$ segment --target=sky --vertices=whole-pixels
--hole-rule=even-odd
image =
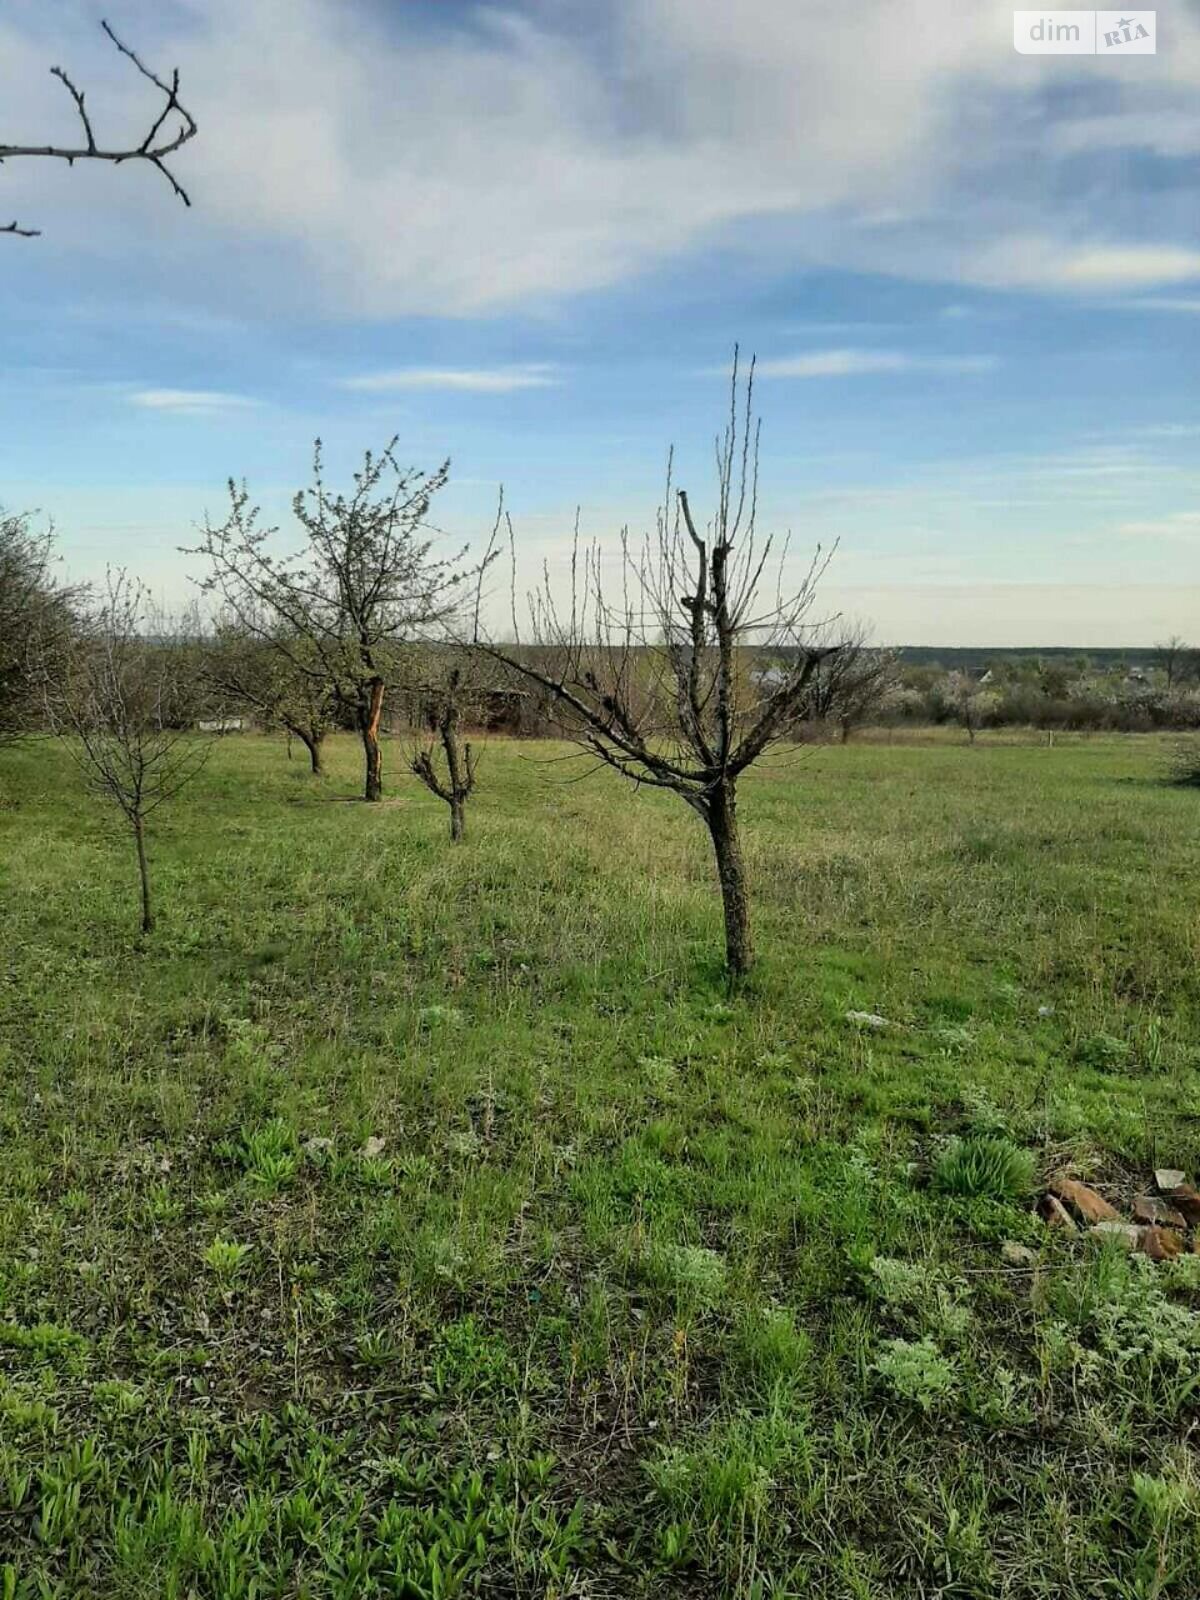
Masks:
[[[1178,0],[1157,12],[1158,54],[1121,58],[1016,54],[1011,9],[983,0],[537,0],[104,0],[5,0],[0,12],[0,142],[75,142],[75,110],[48,68],[61,63],[84,90],[100,142],[141,137],[158,104],[98,28],[101,15],[160,73],[176,65],[200,133],[173,161],[191,208],[151,169],[11,160],[0,168],[0,218],[43,230],[37,239],[0,238],[0,505],[53,519],[72,576],[126,564],[171,605],[189,598],[196,524],[225,510],[228,478],[245,479],[288,545],[289,495],[305,482],[317,434],[335,480],[396,434],[403,459],[425,467],[451,458],[451,482],[432,515],[450,539],[484,542],[503,483],[524,579],[567,560],[577,506],[584,536],[605,540],[652,525],[669,445],[697,510],[713,504],[713,438],[724,422],[732,349],[755,355],[762,437],[760,526],[789,535],[797,561],[836,544],[820,602],[869,625],[880,643],[1134,646],[1196,632],[1200,602],[1200,3]]]

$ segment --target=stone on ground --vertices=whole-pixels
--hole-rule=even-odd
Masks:
[[[1079,1181],[1063,1176],[1056,1176],[1049,1181],[1049,1188],[1052,1194],[1058,1197],[1068,1208],[1085,1222],[1092,1224],[1121,1221],[1116,1209],[1095,1190]]]

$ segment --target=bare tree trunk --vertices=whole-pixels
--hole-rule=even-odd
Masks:
[[[140,814],[134,816],[133,821],[140,877],[142,910],[141,930],[145,935],[152,931],[154,924],[148,862],[145,842],[144,821]]]
[[[445,781],[440,777],[433,753],[433,746],[415,751],[410,764],[412,771],[431,792],[448,805],[450,812],[450,836],[452,844],[459,842],[465,837],[466,803],[474,789],[476,773],[473,750],[469,741],[462,745],[459,740],[460,708],[458,699],[461,681],[460,671],[456,668],[450,675],[441,696],[440,708],[435,704],[429,716],[430,727],[438,734],[446,767]]]
[[[381,799],[383,790],[381,749],[378,736],[384,692],[384,682],[380,677],[371,681],[369,703],[360,723],[366,763],[365,786],[365,800],[374,802]]]
[[[447,763],[450,798],[450,834],[452,843],[461,841],[465,831],[465,801],[469,786],[465,782],[458,736],[458,712],[452,693],[441,721],[441,736]],[[468,745],[467,757],[469,766],[470,750]]]
[[[296,733],[308,752],[312,775],[319,776],[323,774],[322,749],[323,736],[313,736],[301,729],[297,729]],[[291,733],[289,729],[289,755],[290,749]]]
[[[710,832],[716,858],[722,896],[726,939],[726,961],[729,972],[736,977],[748,973],[753,963],[753,949],[749,918],[749,903],[745,869],[736,820],[736,797],[733,783],[727,780],[711,791],[705,802],[704,816]]]

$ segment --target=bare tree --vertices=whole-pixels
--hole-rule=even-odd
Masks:
[[[866,724],[881,711],[889,693],[898,682],[898,659],[892,651],[863,646],[851,648],[852,668],[836,686],[834,714],[842,744],[848,743],[854,730]]]
[[[50,663],[45,680],[45,701],[50,725],[63,737],[91,789],[117,807],[134,834],[141,889],[141,930],[148,934],[155,924],[146,839],[146,821],[164,804],[174,798],[198,772],[209,754],[209,742],[190,733],[193,658],[189,649],[151,609],[145,589],[123,571],[110,572],[105,595],[64,663]]]
[[[463,664],[456,662],[445,669],[443,680],[424,690],[422,696],[427,734],[410,759],[411,770],[431,792],[446,803],[450,811],[450,839],[458,843],[465,835],[465,805],[476,786],[476,761],[471,742],[461,740],[460,733],[464,710],[469,701],[469,676]]]
[[[138,73],[160,91],[165,101],[151,121],[141,142],[134,145],[107,147],[98,144],[84,94],[64,69],[56,65],[49,70],[70,95],[81,124],[84,143],[74,146],[19,144],[0,144],[0,162],[20,158],[46,158],[64,161],[72,167],[78,161],[97,161],[118,164],[145,162],[160,172],[186,206],[192,204],[188,194],[167,166],[166,161],[197,134],[198,124],[179,99],[179,70],[174,68],[169,81],[164,81],[145,65],[135,52],[122,42],[106,20],[100,26],[117,50],[132,63]],[[39,237],[41,229],[23,227],[15,220],[0,228],[0,233],[28,237]]]
[[[381,719],[386,688],[404,679],[406,653],[424,631],[445,624],[454,611],[461,585],[473,575],[462,550],[447,558],[435,555],[427,517],[433,498],[448,480],[448,462],[431,472],[399,467],[394,438],[378,456],[368,452],[348,494],[330,492],[324,483],[320,440],[314,448],[314,486],[295,495],[292,509],[304,537],[303,548],[284,558],[272,554],[267,542],[279,530],[259,527],[259,509],[251,504],[246,486],[230,481],[231,510],[226,522],[216,527],[206,520],[201,544],[187,553],[205,555],[211,568],[201,587],[219,597],[228,615],[284,658],[293,671],[331,689],[338,704],[352,717],[364,745],[366,800],[382,798]]]
[[[784,589],[787,550],[756,534],[759,427],[753,412],[753,362],[740,408],[737,358],[735,351],[729,422],[717,445],[717,500],[712,519],[701,534],[686,491],[674,490],[669,459],[666,492],[655,530],[637,548],[623,532],[616,580],[606,577],[601,550],[575,547],[568,600],[557,601],[548,576],[530,599],[533,650],[523,649],[513,605],[513,647],[480,639],[481,650],[544,689],[558,709],[564,731],[586,751],[633,782],[676,792],[704,822],[712,843],[723,902],[727,969],[735,976],[748,972],[753,959],[747,878],[737,819],[737,787],[741,775],[787,732],[809,689],[816,670],[841,650],[826,625],[808,620],[826,560],[818,549],[794,587]],[[780,680],[764,695],[754,692],[754,667],[765,661],[782,662]],[[778,555],[778,580],[768,586],[767,568]]]
[[[1165,674],[1167,693],[1171,692],[1178,678],[1182,677],[1189,655],[1189,648],[1185,640],[1179,635],[1173,635],[1155,646],[1155,655]]]
[[[250,711],[267,724],[282,729],[305,746],[313,776],[323,775],[323,742],[337,724],[337,701],[332,684],[321,674],[318,656],[303,636],[273,637],[268,626],[252,633],[233,619],[220,619],[205,652],[202,675],[210,690],[225,703],[231,702]]]
[[[895,652],[871,646],[865,626],[851,624],[843,631],[837,651],[819,663],[796,714],[796,723],[802,726],[812,722],[836,726],[841,743],[848,743],[852,732],[880,710],[885,697],[897,679],[898,661]],[[782,668],[768,669],[767,685],[774,684]]]
[[[70,641],[85,591],[62,583],[56,577],[53,529],[36,532],[28,514],[0,514],[0,741],[13,739],[40,726],[42,709],[35,673],[47,659],[62,654]]]

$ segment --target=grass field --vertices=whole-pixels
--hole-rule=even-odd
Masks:
[[[1126,1198],[1158,1163],[1200,1169],[1200,800],[1160,782],[1165,746],[1143,739],[990,744],[849,745],[776,764],[745,782],[742,809],[761,962],[751,986],[730,994],[719,977],[719,906],[701,828],[672,795],[630,792],[608,775],[575,783],[551,746],[490,745],[464,846],[449,848],[445,809],[392,766],[389,801],[356,804],[357,747],[339,740],[323,783],[267,739],[227,740],[152,838],[161,927],[138,941],[133,847],[82,790],[63,751],[36,745],[0,753],[0,1597],[699,1596],[1192,1597],[1200,1592],[1200,1255],[1162,1266],[1045,1233],[1024,1190],[1061,1164]],[[964,1182],[963,1147],[1004,1152],[1003,1135],[1028,1154]],[[1031,1245],[1038,1267],[1008,1265],[1004,1240]],[[882,1013],[886,1030],[847,1022],[849,1009]]]

